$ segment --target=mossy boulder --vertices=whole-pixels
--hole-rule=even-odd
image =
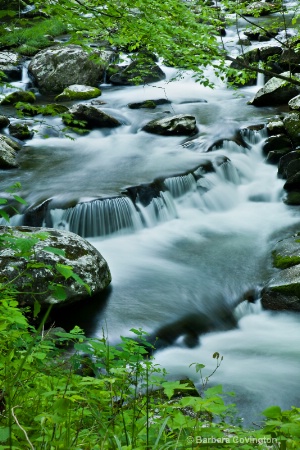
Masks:
[[[285,117],[283,121],[285,128],[286,132],[290,138],[295,148],[296,147],[300,145],[300,112],[293,112],[291,113],[290,113]]]
[[[21,140],[25,140],[30,139],[33,137],[34,133],[33,131],[29,129],[28,125],[27,125],[23,123],[11,123],[8,128],[9,128],[9,132],[11,136],[17,139]]]
[[[296,173],[293,169],[293,171],[290,170],[290,164],[294,161],[299,161],[300,163],[300,151],[292,151],[281,158],[278,165],[278,174],[280,178],[282,178],[286,179],[290,176],[294,175]]]
[[[28,259],[19,256],[18,251],[9,246],[0,250],[0,283],[6,283],[12,281],[18,292],[17,298],[21,306],[33,305],[36,300],[42,305],[57,304],[66,304],[90,297],[88,291],[93,295],[99,293],[108,286],[111,281],[111,275],[107,263],[101,254],[86,240],[71,232],[46,228],[20,227],[0,227],[0,234],[12,235],[20,240],[19,245],[33,244],[33,251],[29,253]],[[76,276],[63,277],[65,267],[70,267]],[[61,288],[54,288],[53,283],[60,284]],[[56,253],[50,249],[57,249]]]
[[[19,102],[30,103],[34,103],[36,99],[35,94],[29,91],[18,90],[5,96],[1,101],[0,104],[3,105],[14,105],[18,103]]]
[[[150,100],[145,100],[141,102],[131,103],[127,104],[130,109],[155,109],[158,105],[169,104],[171,103],[171,101],[163,98],[162,99]]]
[[[67,86],[62,93],[55,97],[55,101],[63,101],[82,100],[86,100],[90,99],[95,98],[101,95],[101,90],[98,88],[90,86],[75,84],[76,85]]]
[[[17,158],[17,153],[20,149],[21,148],[19,144],[18,144],[14,141],[6,136],[0,135],[0,169],[12,169],[18,167]]]
[[[110,83],[117,85],[124,85],[131,86],[144,84],[161,81],[161,80],[165,79],[166,75],[157,64],[150,59],[146,60],[143,58],[134,61],[118,73],[113,74],[110,78]]]
[[[183,114],[169,117],[168,117],[151,121],[145,125],[142,129],[144,131],[155,134],[168,136],[175,135],[187,135],[187,136],[195,134],[198,130],[195,117],[191,115],[186,115]]]
[[[273,252],[272,253],[274,267],[281,269],[270,281],[267,286],[263,289],[262,296],[262,304],[265,309],[278,310],[300,311],[300,236],[296,235],[282,240],[277,243]]]
[[[297,96],[291,99],[288,103],[290,109],[293,110],[299,111],[300,109],[300,95],[297,95]]]
[[[268,138],[265,142],[263,146],[263,152],[267,157],[267,162],[270,163],[277,164],[280,160],[281,157],[293,150],[292,142],[290,140],[287,136],[283,134],[278,134],[280,135],[275,135]]]

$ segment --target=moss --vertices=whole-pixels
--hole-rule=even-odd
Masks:
[[[91,99],[97,97],[101,95],[101,90],[97,88],[92,88],[92,87],[89,89],[81,92],[67,88],[60,94],[59,95],[55,97],[55,101],[63,101],[82,100],[86,100]]]
[[[283,256],[279,254],[275,251],[272,252],[273,260],[273,266],[279,269],[286,269],[295,265],[300,264],[300,256],[295,255],[293,256]]]
[[[27,91],[17,91],[7,95],[1,102],[2,105],[14,105],[19,102],[34,103],[36,99],[34,93]]]
[[[300,283],[290,283],[292,284],[278,286],[274,286],[270,287],[271,291],[279,292],[280,293],[284,295],[291,296],[297,296],[300,300]]]
[[[294,191],[292,192],[288,192],[287,196],[284,200],[284,203],[288,205],[300,205],[300,192]]]

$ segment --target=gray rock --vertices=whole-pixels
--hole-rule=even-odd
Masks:
[[[285,133],[285,129],[283,121],[279,118],[275,119],[272,119],[267,125],[267,130],[269,135],[276,135],[280,134]]]
[[[277,151],[278,155],[281,153],[281,157],[287,153],[291,152],[293,149],[292,143],[288,136],[287,136],[283,134],[279,134],[270,137],[266,140],[264,144],[262,149],[264,154],[267,155],[272,151]],[[279,158],[277,162],[278,162],[280,158]]]
[[[0,168],[3,169],[9,169],[18,167],[17,158],[17,151],[21,148],[18,144],[7,137],[2,135],[0,135]]]
[[[265,85],[265,86],[258,91],[255,96],[249,103],[250,104],[256,106],[271,106],[283,104],[288,102],[292,98],[296,96],[300,91],[300,86],[297,86],[275,77],[272,77]],[[285,72],[280,75],[289,76],[289,72]]]
[[[85,51],[80,46],[74,45],[67,46],[58,46],[49,48],[41,51],[35,55],[30,64],[28,69],[30,74],[34,79],[41,92],[46,94],[53,93],[59,93],[69,86],[75,84],[83,84],[96,87],[98,83],[103,77],[105,63],[97,63],[91,59],[91,55]]]
[[[150,133],[169,136],[172,135],[190,135],[195,134],[198,130],[195,117],[191,115],[186,115],[182,114],[179,115],[151,121],[142,128],[142,130]]]
[[[243,13],[246,16],[251,16],[255,17],[260,16],[264,16],[277,12],[280,8],[278,4],[266,2],[264,1],[257,1],[249,4],[245,6]]]
[[[110,82],[117,85],[137,85],[150,83],[159,81],[165,79],[165,74],[156,63],[151,60],[146,61],[143,59],[138,59],[130,64],[123,70],[115,74],[110,77]]]
[[[0,53],[0,70],[4,73],[6,77],[6,81],[12,81],[21,80],[22,75],[22,71],[20,55],[17,54],[12,52],[4,51]]]
[[[111,280],[111,275],[107,263],[100,253],[86,240],[73,233],[65,231],[45,228],[21,227],[0,227],[0,234],[9,232],[27,242],[36,239],[33,253],[29,255],[29,260],[19,257],[16,251],[9,246],[0,251],[0,281],[4,283],[14,279],[14,285],[19,292],[17,298],[21,306],[31,305],[37,300],[41,305],[56,304],[66,304],[89,297],[87,290],[83,284],[87,285],[92,295],[99,293],[108,286]],[[52,283],[59,283],[63,288],[65,294],[58,300],[54,294],[55,291],[51,288]],[[66,278],[60,274],[65,266],[71,267],[76,276]],[[46,246],[65,251],[65,256],[58,255],[47,251]],[[47,232],[47,237],[42,240],[38,238],[39,234]],[[56,266],[60,264],[61,271],[57,270]],[[51,267],[40,267],[39,264],[46,265]],[[33,264],[28,269],[28,263]],[[75,277],[80,277],[80,281]]]
[[[79,125],[73,122],[77,120],[86,122],[85,128],[92,129],[90,128],[105,127],[112,128],[120,126],[121,124],[117,119],[105,113],[95,106],[82,104],[78,104],[70,108],[69,112],[72,117],[71,121],[63,119],[67,125],[72,126],[78,127]]]

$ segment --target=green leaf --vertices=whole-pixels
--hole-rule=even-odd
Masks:
[[[38,315],[41,309],[41,304],[36,300],[35,299],[34,306],[34,317],[35,319]]]
[[[268,418],[276,418],[281,417],[282,413],[281,408],[278,406],[271,406],[267,408],[261,413]]]
[[[0,210],[0,216],[1,216],[8,222],[10,221],[10,217],[9,216],[4,210]]]
[[[60,264],[56,264],[56,270],[66,279],[67,279],[73,276],[73,271],[71,266],[64,265]]]
[[[15,200],[24,205],[27,205],[28,204],[24,199],[19,196],[14,194],[13,197]]]
[[[0,427],[0,442],[5,442],[9,438],[10,432],[10,428],[8,427]]]
[[[67,297],[66,291],[64,287],[64,286],[56,284],[55,285],[51,285],[50,284],[49,289],[53,291],[53,296],[58,300],[65,300]]]
[[[65,250],[61,249],[59,249],[52,247],[44,247],[43,250],[44,251],[55,254],[56,255],[60,256],[65,257]]]
[[[7,204],[8,201],[6,200],[8,199],[0,198],[0,205],[5,204]]]

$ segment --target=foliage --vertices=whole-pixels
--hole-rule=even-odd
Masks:
[[[20,53],[24,55],[29,56],[36,53],[40,50],[53,44],[47,36],[51,36],[54,37],[66,32],[68,28],[63,23],[56,19],[42,19],[38,18],[34,20],[22,19],[17,19],[14,21],[9,23],[9,27],[3,25],[0,29],[0,48],[13,48]]]

